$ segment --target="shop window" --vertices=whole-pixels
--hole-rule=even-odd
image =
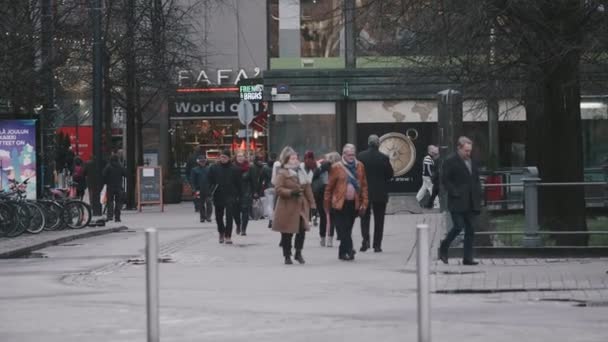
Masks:
[[[335,105],[332,101],[325,103],[279,103],[275,104],[275,109],[270,129],[272,133],[272,138],[270,144],[272,151],[279,153],[286,146],[291,146],[302,156],[306,150],[310,150],[314,151],[315,155],[319,156],[336,150],[336,126]]]

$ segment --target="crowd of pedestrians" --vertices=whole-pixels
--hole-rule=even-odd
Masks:
[[[195,197],[195,208],[199,214],[201,222],[211,222],[211,214],[214,210],[220,244],[232,244],[233,227],[238,235],[246,237],[249,219],[258,217],[253,212],[264,202],[264,216],[268,221],[268,228],[280,233],[280,246],[285,264],[305,263],[303,252],[306,235],[314,227],[319,226],[319,242],[322,247],[334,247],[334,235],[339,242],[338,259],[345,261],[354,261],[356,252],[352,237],[355,220],[360,217],[362,243],[358,251],[365,252],[372,247],[375,253],[381,253],[384,230],[384,222],[389,195],[389,182],[394,176],[389,157],[379,150],[380,140],[376,134],[368,137],[368,148],[358,154],[354,145],[346,144],[340,153],[335,151],[316,157],[313,151],[306,151],[302,159],[292,147],[284,147],[278,156],[271,152],[266,160],[261,156],[255,156],[251,162],[243,152],[237,152],[234,158],[229,150],[222,151],[216,163],[210,166],[203,153],[195,155],[196,166],[190,169],[190,181]],[[432,208],[438,205],[437,196],[442,183],[447,195],[448,206],[454,225],[441,245],[440,258],[447,263],[447,251],[452,241],[461,231],[465,231],[464,265],[475,265],[472,253],[473,222],[478,213],[481,191],[477,166],[471,159],[472,141],[465,137],[460,137],[456,153],[447,157],[442,168],[438,167],[439,151],[435,145],[428,146],[428,155],[424,157],[422,168],[423,185],[416,196],[422,206]],[[371,216],[375,228],[371,234]]]

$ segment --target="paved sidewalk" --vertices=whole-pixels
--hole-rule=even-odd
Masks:
[[[143,214],[126,212],[122,220],[129,228],[129,234],[115,234],[41,250],[47,258],[0,260],[0,287],[8,290],[0,298],[0,341],[91,342],[145,341],[145,303],[144,228],[153,226],[159,229],[160,256],[169,262],[160,264],[160,321],[162,340],[180,342],[305,341],[416,341],[415,227],[417,223],[429,223],[434,242],[442,236],[441,215],[387,215],[383,253],[357,253],[355,262],[344,262],[337,259],[337,248],[320,247],[316,228],[306,235],[304,254],[306,265],[284,265],[278,242],[280,235],[267,229],[266,221],[252,221],[246,237],[234,236],[234,246],[218,244],[215,223],[199,223],[191,204],[168,205],[164,214],[151,207]],[[525,288],[537,289],[527,282],[542,269],[553,277],[561,272],[576,275],[578,281],[585,274],[603,274],[598,279],[605,279],[604,260],[559,260],[555,269],[553,261],[531,260],[524,266],[515,261],[484,259],[480,267],[463,267],[454,259],[447,267],[433,262],[432,335],[435,341],[454,340],[508,342],[514,341],[543,342],[551,340],[605,342],[607,307],[580,307],[564,301],[577,291],[552,291],[565,294],[561,301],[553,302],[515,296],[523,292],[492,292],[495,288],[509,290],[507,284],[514,283],[515,272],[526,273]],[[357,220],[353,234],[355,246],[360,247],[361,237]],[[466,292],[484,284],[481,275],[486,278],[487,292]],[[494,275],[498,285],[488,283]],[[590,291],[588,297],[602,297]]]
[[[24,233],[23,235],[13,238],[0,238],[0,258],[6,258],[19,257],[30,253],[37,250],[71,241],[78,239],[86,238],[113,233],[128,229],[125,226],[111,222],[108,222],[105,227],[86,227],[82,229],[69,229],[57,231],[44,231],[38,234],[32,234]]]

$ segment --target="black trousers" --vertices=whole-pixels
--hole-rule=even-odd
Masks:
[[[478,214],[471,212],[451,212],[451,215],[453,223],[453,227],[448,233],[446,237],[442,242],[440,247],[442,251],[446,252],[453,241],[460,233],[464,228],[464,233],[463,260],[466,262],[474,260],[473,259],[474,224],[474,223]]]
[[[433,190],[431,196],[429,200],[428,205],[429,208],[433,208],[434,202],[436,197],[438,196],[440,187],[438,183],[434,181],[433,186]]]
[[[370,229],[371,213],[373,209],[374,223],[374,229],[373,248],[381,248],[382,240],[383,236],[384,224],[386,208],[387,203],[383,201],[380,202],[371,202],[364,215],[361,219],[361,231],[363,242],[369,244],[370,240]]]
[[[106,208],[107,212],[106,213],[108,220],[112,220],[113,217],[116,220],[120,220],[122,203],[122,189],[114,189],[108,188],[106,194],[107,201]]]
[[[203,220],[210,219],[212,215],[213,207],[211,199],[208,197],[201,197],[194,200],[198,211],[200,215],[200,219]]]
[[[251,208],[251,206],[245,206],[239,203],[234,205],[234,220],[237,226],[238,227],[239,227],[241,232],[246,232],[249,220]]]
[[[233,225],[234,209],[234,204],[223,205],[225,204],[219,205],[217,202],[215,205],[215,216],[217,224],[218,233],[222,236],[230,238],[232,234]],[[224,219],[224,213],[225,215],[225,222]]]
[[[283,257],[287,257],[291,256],[292,244],[292,238],[294,234],[290,233],[281,233],[281,245],[283,252]],[[300,224],[299,232],[295,236],[295,248],[297,252],[300,252],[303,248],[305,237],[305,230],[304,225],[301,219]]]
[[[322,193],[321,196],[315,196],[315,200],[320,221],[319,231],[320,237],[326,237],[327,233],[327,212],[325,211]],[[330,218],[330,227],[329,236],[332,237],[334,236],[335,228],[335,224],[334,219]]]
[[[355,201],[345,201],[342,210],[335,210],[334,215],[334,220],[336,223],[336,228],[340,242],[339,251],[339,256],[342,256],[353,253],[352,231],[354,223],[357,213],[355,209]]]

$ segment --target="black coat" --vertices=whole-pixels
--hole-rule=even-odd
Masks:
[[[241,190],[240,203],[242,207],[251,207],[253,200],[253,196],[255,189],[252,171],[251,167],[248,171],[244,172],[240,169],[240,182]]]
[[[369,202],[388,202],[388,181],[394,176],[394,171],[387,156],[374,147],[369,147],[368,149],[359,153],[358,158],[364,165],[367,177],[368,187]]]
[[[126,172],[124,168],[119,163],[115,162],[111,162],[103,169],[103,182],[107,187],[107,191],[113,190],[118,191],[123,189],[123,177],[126,177]]]
[[[442,184],[447,192],[448,202],[448,210],[452,212],[463,212],[480,211],[482,196],[481,184],[479,178],[478,164],[472,160],[472,172],[469,171],[464,161],[459,155],[455,153],[446,158],[442,164],[441,175]]]
[[[241,192],[241,170],[231,163],[224,164],[216,163],[209,168],[209,183],[212,191],[215,189],[213,196],[213,201],[216,206],[224,206],[231,205],[240,200]]]
[[[200,165],[192,169],[190,176],[190,182],[194,191],[199,191],[201,198],[205,198],[209,196],[209,166],[200,166]]]

